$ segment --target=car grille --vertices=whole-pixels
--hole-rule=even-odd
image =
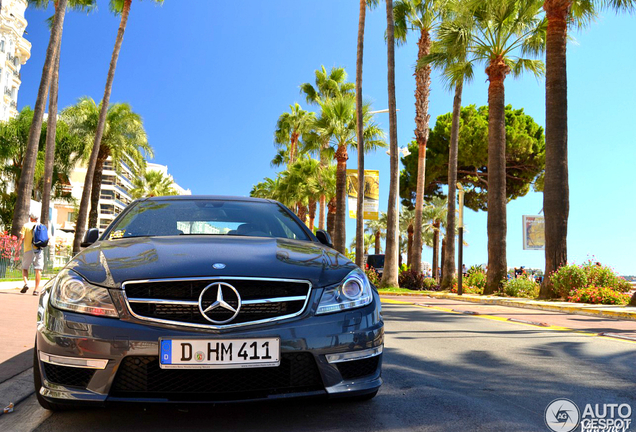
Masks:
[[[63,366],[47,363],[43,363],[46,378],[49,382],[65,386],[78,387],[86,387],[90,381],[95,371],[92,369],[72,367]]]
[[[207,327],[220,328],[288,318],[299,315],[305,309],[312,285],[305,281],[298,281],[263,279],[245,279],[198,279],[127,282],[124,287],[129,307],[132,313],[139,318],[155,321]],[[199,296],[206,287],[215,282],[222,282],[232,285],[241,296],[241,306],[238,315],[226,323],[214,324],[206,319],[201,313],[199,307]],[[231,313],[221,307],[206,313],[209,318],[220,322],[232,317]],[[235,309],[238,305],[236,299],[228,299],[229,305]]]
[[[365,376],[374,374],[377,370],[379,364],[380,356],[375,356],[369,358],[338,363],[337,362],[337,367],[343,379],[347,380],[359,378]]]
[[[272,395],[325,390],[315,361],[311,353],[283,353],[279,367],[227,369],[160,369],[157,356],[130,356],[123,359],[115,378],[110,395],[114,397],[133,397],[158,398],[172,400],[229,400],[263,398]]]

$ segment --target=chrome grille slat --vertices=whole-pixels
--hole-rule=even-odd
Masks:
[[[211,277],[209,278],[187,278],[133,281],[125,282],[122,286],[128,310],[136,318],[147,321],[183,326],[222,329],[258,324],[296,317],[305,311],[309,300],[312,286],[310,282],[302,280],[265,278],[229,277]],[[215,325],[209,322],[200,314],[198,298],[205,287],[216,282],[224,282],[236,287],[242,298],[240,313],[231,323]]]

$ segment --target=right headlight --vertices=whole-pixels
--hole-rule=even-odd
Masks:
[[[118,318],[118,313],[113,303],[108,289],[92,285],[87,282],[78,274],[70,270],[62,270],[56,278],[54,285],[51,290],[51,295],[50,299],[53,306],[59,309],[99,316]]]
[[[322,295],[316,314],[326,314],[361,307],[370,304],[373,298],[371,286],[366,276],[362,270],[356,269],[348,274],[339,285],[325,289]]]

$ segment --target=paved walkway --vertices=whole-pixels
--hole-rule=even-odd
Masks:
[[[419,292],[399,294],[384,292],[380,290],[381,295],[397,296],[407,298],[411,296],[419,297],[426,296],[436,298],[483,304],[517,307],[574,314],[585,315],[625,320],[632,320],[636,321],[636,307],[608,305],[598,305],[579,303],[548,301],[541,301],[523,298],[515,298],[492,296],[486,296],[466,294],[459,296],[457,294],[433,292]]]

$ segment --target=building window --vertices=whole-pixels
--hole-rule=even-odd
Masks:
[[[1,52],[5,52],[5,40],[0,40],[0,50]]]
[[[14,58],[13,56],[13,63],[15,67],[16,65],[16,68],[19,64],[19,59],[16,55]]]
[[[73,222],[75,218],[75,213],[73,212],[69,212],[67,215],[67,221],[69,222]]]

